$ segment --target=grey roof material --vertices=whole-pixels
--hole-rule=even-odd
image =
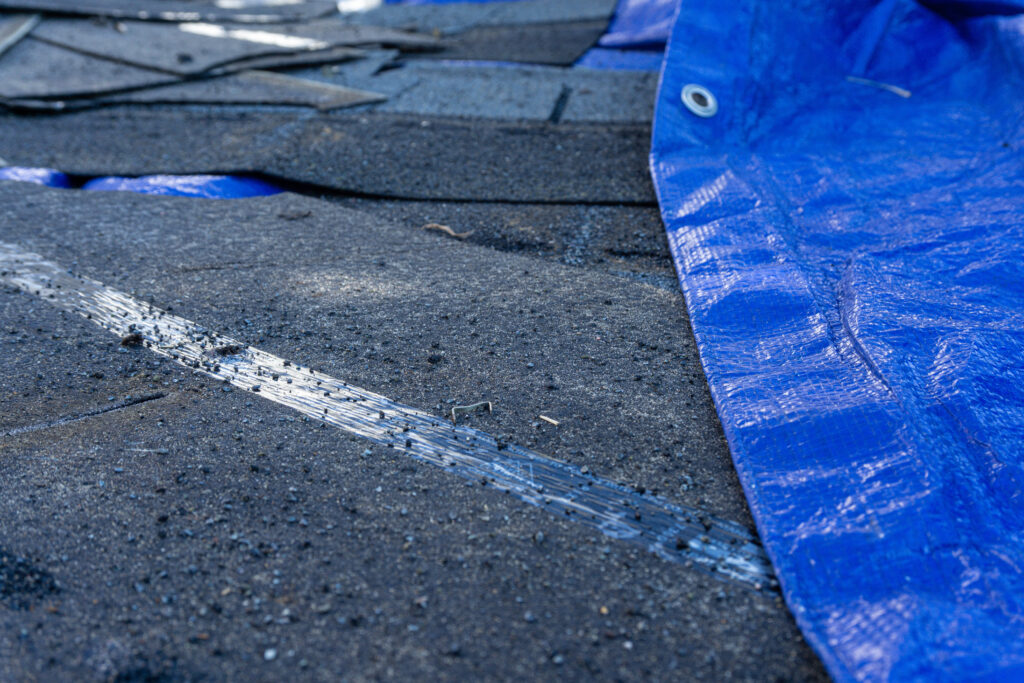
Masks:
[[[389,100],[374,106],[371,110],[502,120],[518,120],[649,124],[652,119],[658,74],[637,71],[613,71],[521,65],[446,64],[425,60],[406,60],[396,51],[375,51],[375,56],[319,69],[295,70],[295,74],[307,78],[389,94]]]
[[[641,125],[560,124],[453,119],[379,113],[308,115],[203,110],[116,108],[35,119],[0,115],[1,156],[16,165],[53,167],[84,175],[140,175],[159,172],[190,173],[244,169],[340,192],[385,197],[479,201],[633,204],[655,205],[655,198],[647,170],[648,127]],[[180,143],[187,131],[188,146]]]
[[[569,67],[576,63],[598,40],[605,31],[608,22],[605,18],[600,20],[521,25],[480,26],[471,28],[452,36],[444,37],[441,50],[434,52],[423,52],[415,56],[421,59],[475,60],[553,65]]]
[[[2,55],[26,36],[36,27],[41,18],[38,14],[12,14],[0,17],[0,55]]]
[[[216,74],[228,74],[250,69],[282,69],[321,66],[325,64],[339,64],[362,59],[367,51],[361,48],[343,47],[329,47],[324,49],[301,51],[288,54],[278,54],[262,55],[241,58],[213,69],[211,73]]]
[[[118,103],[179,103],[296,105],[328,110],[377,102],[387,98],[379,94],[272,72],[249,70],[220,77],[194,80],[182,80],[175,76],[114,61],[96,58],[30,38],[17,45],[0,60],[0,95],[9,107],[57,112]],[[337,54],[335,58],[356,58],[356,54]]]
[[[341,19],[348,23],[378,26],[388,26],[424,32],[451,35],[476,28],[484,27],[598,21],[610,19],[617,4],[616,0],[521,0],[512,2],[468,3],[409,5],[382,5],[372,10],[342,14]]]
[[[55,582],[55,590],[17,593],[33,609],[0,611],[7,630],[27,629],[29,646],[0,661],[2,677],[72,678],[122,675],[141,670],[186,678],[262,678],[294,667],[313,679],[343,672],[431,678],[484,676],[498,667],[522,677],[609,675],[628,680],[667,676],[703,679],[786,676],[824,681],[824,675],[780,602],[623,545],[479,485],[471,485],[341,433],[304,422],[249,392],[230,391],[113,338],[84,319],[58,313],[31,296],[0,287],[0,353],[5,371],[0,434],[65,418],[62,423],[1,438],[0,546]],[[679,294],[600,273],[463,243],[437,233],[393,225],[373,215],[294,195],[224,202],[51,190],[0,182],[5,214],[0,240],[23,244],[87,275],[268,350],[439,414],[455,401],[493,400],[496,412],[466,417],[470,423],[614,479],[750,524],[703,379]],[[558,428],[537,419],[539,413],[561,420]]]
[[[401,65],[401,52],[396,49],[365,49],[359,59],[313,68],[290,69],[288,73],[299,77],[331,83],[347,87],[372,90],[393,95],[418,82],[419,78],[408,70],[396,68]]]
[[[436,46],[435,38],[387,28],[344,25],[336,21],[291,25],[259,27],[187,22],[177,24],[136,21],[123,21],[104,24],[70,19],[50,19],[42,22],[33,32],[34,37],[82,53],[178,75],[193,75],[228,67],[236,61],[284,56],[286,66],[293,55],[344,47],[356,47],[366,45],[405,46],[424,49]],[[262,68],[267,68],[272,64],[265,61]]]
[[[294,77],[273,72],[249,70],[221,77],[194,80],[106,97],[99,101],[105,104],[120,103],[178,104],[255,104],[308,106],[325,111],[377,102],[387,98],[383,95]]]
[[[383,222],[401,225],[417,231],[429,224],[447,226],[464,241],[499,251],[516,253],[615,275],[673,292],[679,288],[659,210],[653,206],[598,206],[582,204],[518,204],[513,207],[502,203],[390,200],[358,198],[336,198],[342,205],[374,215]]]
[[[653,119],[654,105],[658,84],[658,74],[638,71],[616,71],[573,69],[565,79],[571,90],[561,117],[562,121],[585,122],[649,122]]]
[[[225,0],[209,2],[197,0],[0,0],[0,10],[43,13],[63,16],[98,17],[155,21],[230,21],[242,23],[270,23],[308,19],[333,14],[336,10],[336,4],[329,0],[306,0],[294,3],[268,3]]]
[[[516,120],[548,120],[564,86],[557,80],[538,78],[531,72],[499,67],[489,69],[421,65],[416,68],[392,69],[368,80],[384,82],[415,78],[415,82],[411,83],[374,108],[376,111],[434,116],[446,116]]]
[[[29,38],[21,41],[0,58],[0,98],[57,98],[92,96],[115,91],[157,85],[178,81],[177,77],[155,71],[95,58]]]
[[[106,103],[107,108],[52,116],[0,114],[0,155],[10,164],[53,167],[85,175],[214,172],[262,172],[306,194],[221,202],[40,188],[0,181],[0,241],[12,241],[127,293],[244,341],[440,416],[457,404],[493,401],[495,412],[459,416],[468,424],[611,479],[750,527],[751,522],[709,394],[674,274],[647,169],[653,76],[543,67],[472,67],[428,60],[415,50],[443,44],[442,60],[470,47],[499,54],[501,36],[557,36],[606,20],[613,4],[600,3],[523,1],[472,8],[473,20],[427,43],[389,50],[340,48],[242,56],[200,73],[293,65],[318,52],[329,64],[254,78],[250,74],[118,91],[123,105],[86,95],[68,105]],[[644,553],[475,483],[470,485],[260,399],[192,374],[25,293],[0,285],[0,583],[0,621],[5,633],[25,634],[0,662],[1,679],[196,679],[481,678],[687,680],[784,678],[827,680],[782,602]],[[320,40],[344,23],[325,21],[246,28]],[[328,93],[356,106],[330,114],[281,108],[280,103],[329,106]],[[360,96],[309,82],[386,94],[388,100],[357,105]]]

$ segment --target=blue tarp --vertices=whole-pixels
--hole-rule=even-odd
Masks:
[[[72,187],[71,179],[65,174],[54,169],[25,167],[0,167],[0,179],[26,182],[60,188],[68,188]]]
[[[1024,135],[1024,20],[1021,2],[942,2],[926,6],[910,0],[795,2],[689,0],[680,11],[668,47],[656,112],[651,162],[664,220],[713,396],[759,530],[798,623],[836,680],[1024,680]],[[679,99],[684,84],[704,85],[718,98],[718,114],[709,118],[694,116]]]
[[[96,191],[127,191],[145,194],[226,199],[273,195],[284,190],[260,179],[243,176],[209,175],[152,175],[134,178],[113,176],[94,179],[85,183],[82,189]]]
[[[599,41],[600,46],[610,48],[663,47],[668,39],[680,0],[619,0],[614,17],[605,34]]]
[[[93,191],[126,191],[144,194],[209,198],[214,199],[230,199],[272,195],[285,191],[271,183],[253,177],[217,175],[152,175],[134,178],[111,176],[95,178],[82,183],[81,189]],[[21,167],[0,167],[0,179],[28,182],[58,188],[72,188],[77,187],[70,176],[52,169]]]
[[[606,32],[599,41],[599,45],[591,49],[577,62],[577,66],[588,68],[619,70],[643,70],[656,71],[660,69],[665,47],[680,0],[620,0]]]
[[[639,48],[635,49],[620,49],[596,47],[589,50],[576,62],[575,67],[606,70],[619,70],[648,71],[655,72],[660,70],[664,51],[664,45],[660,48],[654,49]]]

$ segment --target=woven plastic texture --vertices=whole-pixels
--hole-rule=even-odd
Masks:
[[[611,48],[622,48],[650,46],[659,47],[663,46],[669,38],[673,22],[680,0],[619,0],[615,14],[606,33],[599,41],[600,46]]]
[[[25,167],[0,167],[0,179],[25,182],[59,188],[68,188],[72,186],[71,179],[65,174],[54,169]]]
[[[260,179],[241,176],[207,175],[154,175],[135,178],[121,177],[104,177],[91,180],[85,183],[82,189],[94,191],[125,191],[145,194],[196,197],[218,199],[229,199],[271,195],[283,192],[281,188]]]
[[[627,48],[621,49],[596,47],[589,50],[576,62],[575,67],[603,70],[628,71],[645,71],[656,72],[660,70],[663,56],[664,46],[655,49],[643,48]]]
[[[590,69],[659,71],[665,47],[680,0],[619,0],[609,26],[596,47],[591,49],[577,62],[576,66]]]
[[[652,169],[671,246],[713,396],[764,544],[775,565],[784,595],[806,636],[837,680],[1024,680],[1024,135],[1024,20],[1019,2],[839,2],[738,0],[727,8],[714,0],[689,0],[679,12],[666,53],[653,136]],[[705,86],[718,100],[717,115],[700,118],[682,103],[681,90],[691,82]]]

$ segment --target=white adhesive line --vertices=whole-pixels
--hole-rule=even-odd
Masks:
[[[446,419],[391,400],[213,332],[193,322],[168,313],[90,279],[74,275],[42,257],[0,241],[0,281],[79,314],[122,337],[136,333],[145,347],[210,377],[258,395],[343,430],[499,490],[617,538],[638,544],[665,559],[695,567],[759,590],[775,590],[777,586],[769,560],[751,533],[742,526],[587,474],[574,467],[513,444],[503,443],[486,433],[466,426],[454,426]]]
[[[179,24],[179,30],[185,32],[207,37],[232,39],[276,47],[291,50],[319,50],[329,48],[330,44],[326,42],[305,37],[288,35],[269,31],[246,29],[230,29],[214,24],[195,22]]]

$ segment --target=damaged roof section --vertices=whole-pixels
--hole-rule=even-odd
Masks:
[[[293,74],[343,86],[387,94],[389,98],[371,108],[376,111],[408,114],[457,116],[501,120],[522,120],[559,122],[650,123],[658,79],[656,72],[630,71],[603,71],[588,69],[525,65],[510,67],[476,63],[454,64],[435,61],[408,61],[400,68],[391,68],[400,57],[393,52],[375,57],[386,61],[373,71],[366,69],[373,59],[361,59],[323,69],[304,69]]]
[[[3,156],[11,165],[58,168],[79,175],[142,175],[159,172],[181,174],[239,169],[350,194],[365,196],[434,200],[656,205],[647,169],[647,141],[651,132],[647,125],[591,124],[437,119],[424,123],[423,116],[379,113],[371,115],[325,114],[300,118],[285,112],[213,111],[180,107],[138,110],[119,107],[50,117],[0,116],[0,139],[4,140]],[[188,130],[189,145],[181,144],[181,130]]]
[[[335,4],[329,0],[303,0],[299,2],[279,2],[252,0],[215,0],[208,2],[197,0],[0,0],[0,10],[44,13],[62,16],[100,17],[154,21],[227,21],[243,23],[268,23],[296,21],[329,15],[335,11]]]
[[[67,110],[119,102],[157,103],[274,104],[335,108],[382,100],[384,96],[262,71],[315,64],[336,64],[361,57],[359,46],[392,47],[404,50],[437,49],[438,41],[429,36],[388,28],[344,25],[332,19],[262,28],[194,22],[173,24],[138,21],[85,21],[73,19],[43,19],[19,15],[0,22],[0,45],[8,48],[0,58],[0,98],[11,109]]]
[[[297,78],[280,73],[258,70],[249,70],[219,78],[176,83],[166,86],[116,94],[103,99],[104,103],[187,104],[249,104],[253,105],[278,104],[312,107],[323,110],[330,110],[380,101],[386,99],[383,95]]]
[[[358,25],[388,26],[433,35],[443,39],[446,48],[440,53],[421,53],[417,58],[476,60],[490,60],[570,67],[603,36],[617,4],[616,0],[520,0],[516,2],[464,3],[433,5],[384,5],[369,11],[342,14],[342,22]]]
[[[455,112],[489,118],[548,119],[579,108],[565,105],[570,93],[594,90],[564,81],[601,78],[574,74],[575,70],[510,72],[504,66],[518,63],[569,68],[600,39],[614,10],[615,0],[572,0],[556,3],[533,1],[429,6],[384,6],[367,12],[343,13],[321,2],[280,3],[245,0],[153,4],[112,0],[69,3],[62,0],[0,0],[0,104],[11,110],[69,111],[118,103],[148,104],[263,104],[331,109],[379,103],[381,111],[430,114]],[[429,69],[438,60],[473,60],[475,69],[452,75],[449,69]],[[338,67],[355,64],[363,82],[358,86],[347,85]],[[647,88],[653,101],[654,80],[645,73]],[[529,78],[536,88],[514,87]],[[264,73],[284,70],[291,70],[280,77]]]
[[[27,101],[35,99],[45,100],[56,97],[65,98],[88,98],[116,91],[155,86],[179,81],[174,76],[126,64],[97,59],[29,38],[21,41],[0,58],[0,95],[14,104],[19,100],[25,100],[21,106],[31,106]]]
[[[561,0],[554,2],[547,0],[519,0],[518,2],[462,3],[435,5],[408,5],[386,4],[369,11],[345,13],[341,18],[347,23],[390,27],[446,35],[455,35],[474,29],[486,27],[601,21],[608,22],[615,10],[618,0]]]
[[[335,20],[321,20],[298,24],[256,28],[197,22],[172,24],[135,21],[98,23],[75,20],[45,20],[31,32],[33,38],[100,58],[158,70],[184,77],[232,70],[232,65],[257,58],[282,57],[286,59],[296,54],[315,53],[335,48],[380,45],[414,50],[437,48],[438,41],[430,36],[388,28],[361,26],[347,26]]]
[[[657,74],[516,63],[506,47],[529,43],[522,31],[534,30],[544,37],[598,31],[558,58],[536,42],[539,58],[571,63],[597,39],[615,3],[584,0],[553,4],[523,1],[473,5],[389,6],[368,12],[261,25],[201,21],[169,22],[13,14],[0,18],[0,84],[0,106],[14,112],[63,113],[54,119],[0,116],[7,162],[33,167],[50,166],[86,175],[219,172],[236,169],[359,196],[465,201],[653,203],[645,152]],[[521,170],[541,163],[553,169],[554,183],[523,182]],[[181,146],[176,141],[183,128],[198,145]],[[444,125],[422,125],[421,117],[445,117]],[[587,178],[579,178],[578,160],[586,158]],[[471,42],[479,59],[464,60]],[[275,107],[253,116],[252,107]],[[587,127],[590,123],[613,124],[613,128]],[[385,155],[402,163],[380,164]],[[548,135],[550,125],[557,125],[558,137]],[[111,113],[84,110],[116,107]],[[471,38],[482,30],[489,39]]]

